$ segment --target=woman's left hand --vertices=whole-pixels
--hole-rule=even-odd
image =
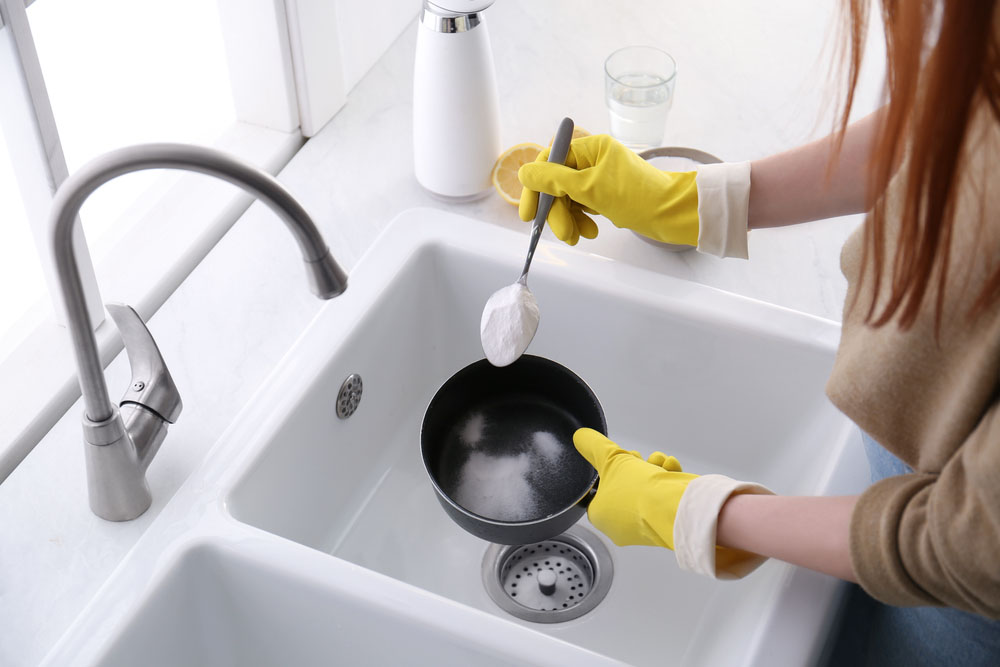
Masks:
[[[679,502],[689,482],[698,476],[684,472],[676,458],[656,451],[646,462],[637,453],[624,450],[596,430],[585,428],[574,433],[574,446],[597,469],[600,479],[597,494],[588,507],[588,516],[593,525],[606,534],[617,545],[649,545],[674,549],[673,528]]]

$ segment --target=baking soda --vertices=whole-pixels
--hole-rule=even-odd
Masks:
[[[518,359],[528,347],[537,328],[540,316],[537,303],[531,292],[524,284],[518,282],[496,291],[486,303],[481,320],[481,341],[486,358],[495,366],[501,367],[509,365]]]
[[[534,434],[533,438],[534,450],[550,464],[560,457],[564,449],[557,438],[551,433],[543,431],[539,431]]]
[[[487,518],[502,521],[520,521],[535,518],[537,511],[537,494],[527,478],[531,469],[531,457],[526,453],[513,456],[496,457],[479,452],[472,452],[462,469],[458,483],[452,498],[465,509]]]
[[[471,448],[476,447],[483,438],[485,427],[485,417],[480,413],[473,413],[466,421],[460,430],[459,436],[463,444]]]
[[[567,447],[552,433],[543,430],[528,434],[514,453],[498,455],[475,449],[480,443],[486,419],[477,412],[458,429],[459,437],[470,449],[453,482],[453,488],[448,489],[449,496],[462,507],[476,514],[493,520],[517,522],[541,519],[553,510],[563,509],[560,505],[553,506],[553,499],[562,497],[562,490],[572,477],[570,466],[562,467],[560,460]]]

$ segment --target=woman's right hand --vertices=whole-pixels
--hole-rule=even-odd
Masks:
[[[518,175],[524,189],[520,198],[519,215],[526,222],[534,219],[539,191],[556,197],[547,220],[556,238],[574,246],[580,238],[596,238],[598,231],[597,224],[587,213],[603,215],[618,227],[630,229],[657,241],[697,246],[699,237],[698,198],[695,172],[664,172],[651,165],[631,150],[608,135],[594,135],[575,139],[571,144],[565,165],[547,162],[549,150],[543,150],[534,162],[522,166]]]

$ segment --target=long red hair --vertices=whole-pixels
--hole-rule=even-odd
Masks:
[[[887,258],[884,200],[878,197],[867,224],[862,267],[873,256],[874,294],[878,294],[883,280],[891,281],[888,300],[878,313],[873,299],[866,320],[876,327],[887,323],[898,313],[899,327],[908,328],[915,321],[936,270],[936,317],[940,319],[954,220],[957,186],[962,170],[962,153],[973,112],[982,104],[988,104],[995,118],[1000,122],[1000,56],[994,24],[995,0],[880,0],[887,56],[886,89],[888,104],[870,163],[869,184],[872,193],[882,193],[902,161],[904,150],[908,155],[905,192],[895,255]],[[848,84],[840,130],[845,129],[858,81],[871,0],[847,0],[844,5],[849,37],[846,59]],[[981,289],[970,315],[975,315],[1000,298],[1000,266]]]

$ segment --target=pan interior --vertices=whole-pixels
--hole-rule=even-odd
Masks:
[[[487,398],[472,405],[457,418],[445,437],[438,462],[437,478],[442,489],[453,501],[468,511],[488,519],[507,522],[535,521],[554,515],[575,503],[593,482],[594,470],[575,450],[572,441],[573,432],[583,425],[574,415],[548,398],[536,394],[518,393]]]

